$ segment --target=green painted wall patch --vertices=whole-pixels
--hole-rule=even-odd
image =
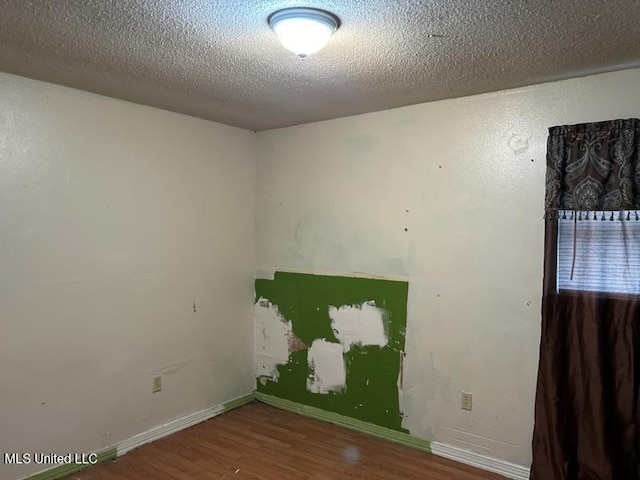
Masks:
[[[402,415],[399,408],[398,385],[402,354],[404,350],[407,307],[408,282],[379,279],[277,272],[272,280],[256,279],[256,304],[271,305],[283,323],[284,329],[289,328],[289,351],[285,353],[286,362],[278,365],[274,376],[260,376],[257,380],[257,392],[285,399],[398,431],[404,431],[401,427]],[[256,335],[268,335],[256,326]],[[314,384],[316,377],[321,378],[320,387]],[[339,374],[340,368],[344,368],[343,379]],[[268,350],[270,343],[261,348]]]

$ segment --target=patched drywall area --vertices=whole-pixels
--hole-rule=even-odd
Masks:
[[[276,272],[273,279],[256,279],[255,332],[257,391],[397,430],[402,430],[402,414],[399,403],[402,357],[404,353],[408,287],[407,282],[382,279],[319,275],[285,272]]]
[[[346,393],[346,367],[342,345],[323,339],[315,339],[307,352],[308,373],[306,387],[308,392],[316,394],[327,394],[332,392],[339,393]]]
[[[388,343],[388,332],[386,332],[388,326],[387,311],[376,306],[374,302],[370,301],[355,306],[351,305],[344,305],[339,307],[329,306],[329,316],[331,320],[332,329],[336,337],[347,352],[354,345],[376,345],[380,347],[385,347]]]
[[[258,133],[258,271],[286,270],[331,275],[365,274],[404,280],[409,283],[404,372],[400,397],[403,426],[414,436],[529,466],[538,355],[543,263],[543,215],[547,127],[555,125],[640,116],[640,73],[637,69],[440,102]],[[473,412],[460,409],[460,392],[473,392]],[[335,338],[327,318],[321,338]],[[306,357],[293,355],[290,362],[304,363],[306,373]],[[299,373],[298,384],[306,382],[306,374]],[[312,398],[338,398],[329,394]]]
[[[82,453],[99,451],[174,419],[227,402],[253,391],[253,297],[255,265],[255,133],[11,75],[0,74],[0,407],[0,452]],[[56,465],[6,465],[0,458],[0,479],[15,480]],[[152,394],[152,376],[162,375],[162,392]]]
[[[255,305],[254,346],[254,353],[256,364],[256,375],[263,378],[267,377],[277,382],[279,375],[277,367],[287,362],[289,355],[289,347],[292,334],[292,324],[281,315],[276,305],[272,304],[267,299],[260,297]]]

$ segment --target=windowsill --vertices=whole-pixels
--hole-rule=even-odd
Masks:
[[[548,295],[553,296],[571,298],[590,298],[602,300],[632,301],[640,301],[640,295],[635,294],[631,294],[607,292],[601,292],[582,290],[561,290]]]

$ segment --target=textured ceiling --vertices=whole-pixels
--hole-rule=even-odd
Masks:
[[[0,70],[255,130],[268,129],[413,104],[600,72],[640,66],[640,0],[323,0],[294,2],[283,0],[0,0]],[[272,11],[290,6],[312,6],[329,10],[340,16],[342,24],[325,49],[302,62],[280,46],[265,20]]]

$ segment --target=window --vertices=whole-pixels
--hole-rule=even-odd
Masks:
[[[557,268],[557,291],[574,290],[613,293],[640,294],[640,222],[635,211],[609,212],[581,212],[561,211],[558,221]]]

